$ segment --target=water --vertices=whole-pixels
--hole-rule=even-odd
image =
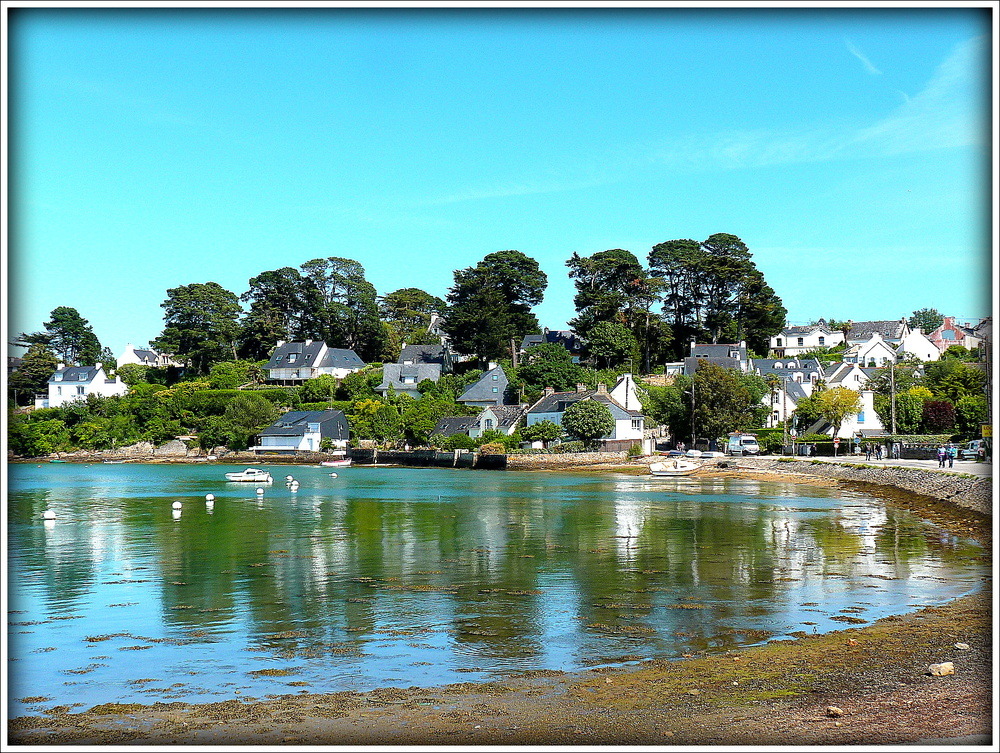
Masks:
[[[9,465],[8,551],[8,713],[11,717],[64,704],[77,711],[102,702],[213,701],[280,694],[418,686],[492,679],[531,669],[571,670],[715,650],[849,627],[944,601],[980,588],[989,574],[982,548],[873,497],[834,489],[733,479],[700,481],[632,476],[391,468],[328,468],[272,465],[275,482],[258,498],[255,485],[225,482],[230,465]],[[284,485],[288,473],[301,482],[295,494]],[[205,494],[215,494],[214,509],[206,508]],[[46,509],[56,511],[55,521],[42,521]]]

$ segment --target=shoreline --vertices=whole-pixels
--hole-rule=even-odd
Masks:
[[[988,581],[981,592],[860,627],[766,643],[718,654],[698,654],[684,659],[651,659],[634,666],[590,669],[574,673],[538,671],[481,683],[463,683],[430,688],[383,688],[368,692],[311,692],[209,703],[101,704],[76,714],[57,706],[40,715],[8,719],[8,742],[20,745],[58,744],[235,745],[288,744],[317,745],[564,744],[577,745],[717,745],[900,744],[934,740],[985,745],[992,739],[992,588]],[[952,503],[884,486],[861,483],[858,487],[919,513],[947,531],[979,540],[992,560],[992,518]],[[746,468],[714,468],[699,475],[856,488],[857,482],[824,476]],[[646,464],[620,464],[544,470],[640,473]],[[932,677],[929,664],[953,661],[955,675]]]

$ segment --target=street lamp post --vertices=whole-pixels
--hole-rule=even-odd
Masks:
[[[896,356],[894,352],[890,368],[890,380],[891,402],[891,435],[895,437],[896,431],[896,403],[895,376]]]

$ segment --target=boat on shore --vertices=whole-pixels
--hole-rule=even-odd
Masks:
[[[246,468],[244,471],[225,473],[226,481],[239,482],[272,483],[273,479],[270,473],[264,470],[253,468]]]
[[[326,461],[321,461],[319,465],[322,467],[350,467],[353,461],[349,458],[345,458],[343,459],[332,460]]]
[[[658,476],[684,476],[689,475],[701,468],[701,464],[681,457],[676,457],[667,461],[651,463],[649,467],[651,475]]]

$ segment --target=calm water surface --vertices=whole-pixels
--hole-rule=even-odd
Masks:
[[[8,465],[8,715],[15,716],[65,704],[77,710],[102,702],[209,701],[283,694],[479,681],[534,669],[568,670],[714,650],[863,624],[980,589],[989,574],[983,550],[879,499],[843,490],[729,479],[700,481],[631,476],[392,468],[329,468],[271,465],[275,482],[258,498],[255,485],[225,482],[227,465]],[[283,482],[289,473],[301,482],[295,494]],[[42,521],[46,509],[55,510],[56,521]],[[206,507],[205,494],[215,494],[214,508]]]

